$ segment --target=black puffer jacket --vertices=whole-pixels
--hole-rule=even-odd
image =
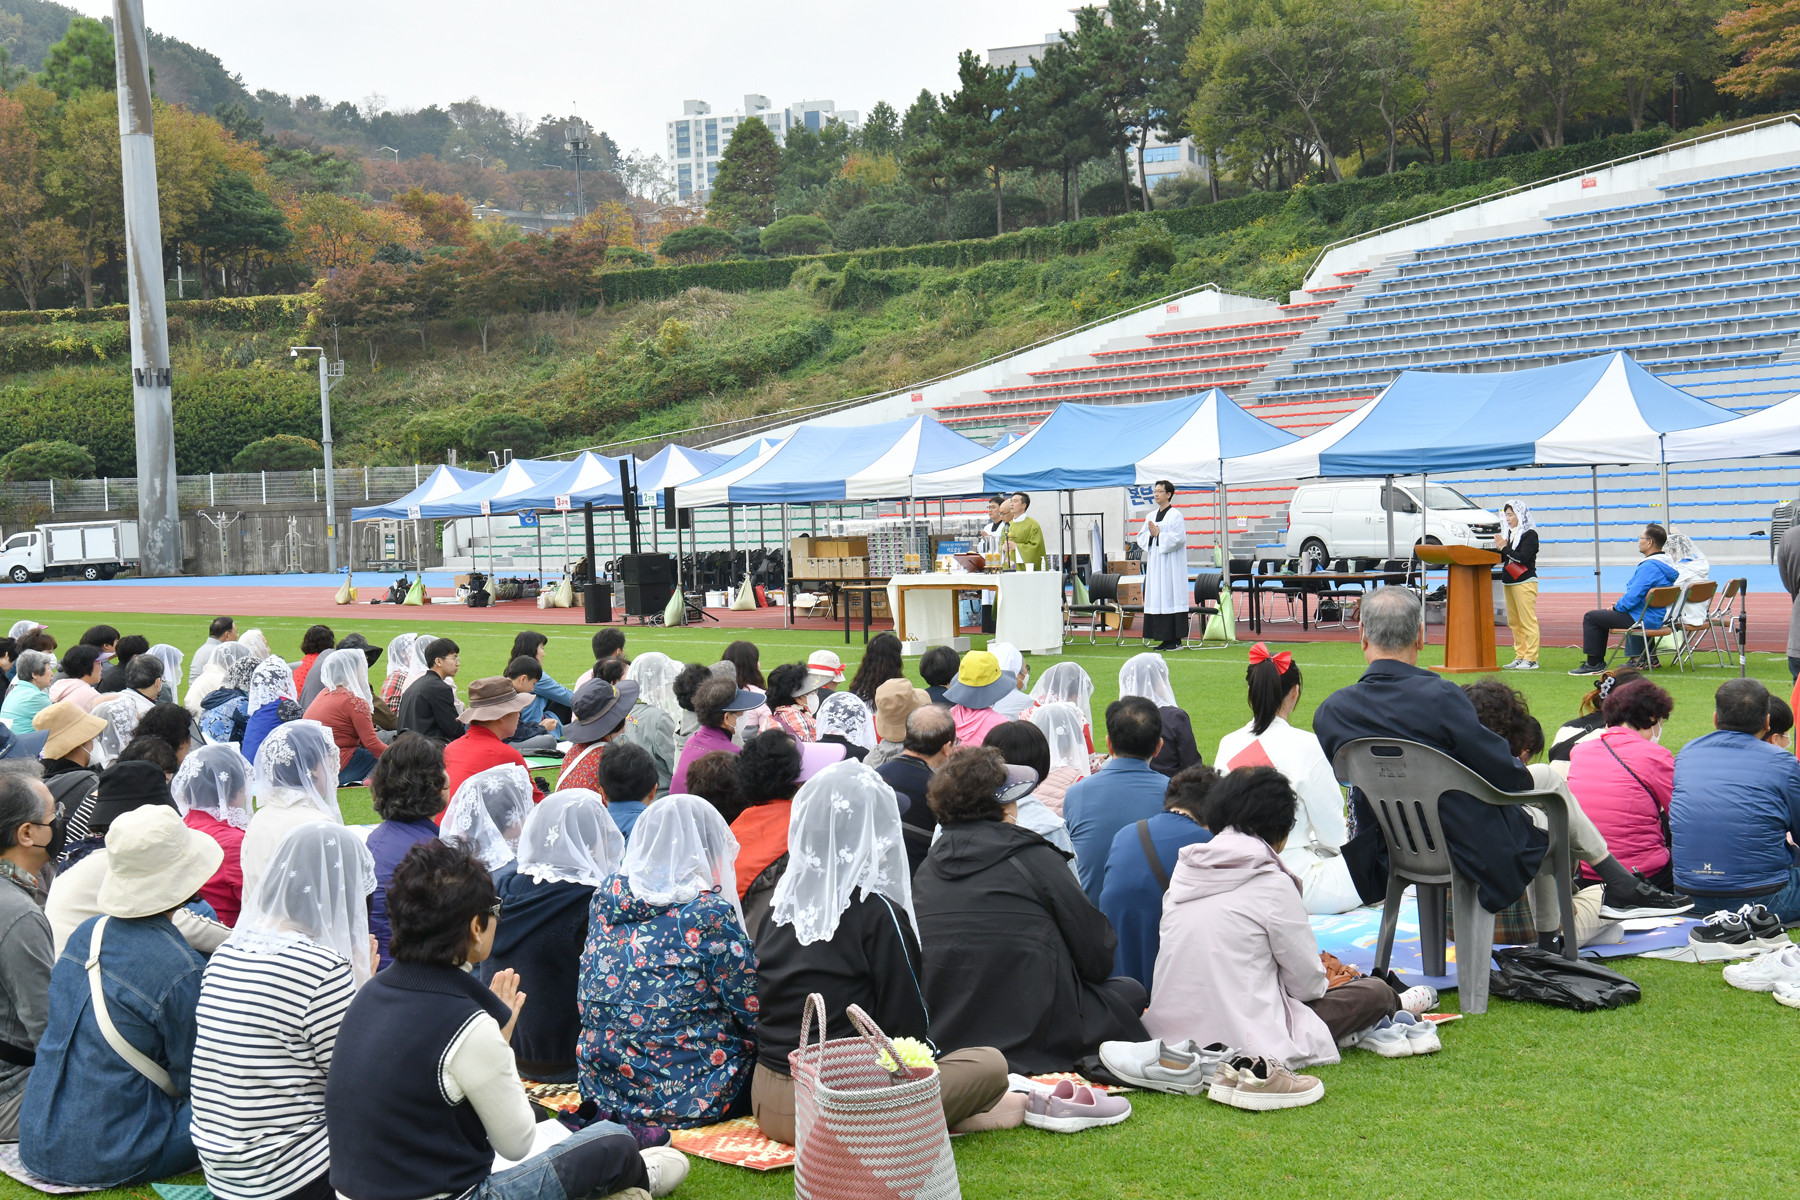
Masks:
[[[1102,1040],[1146,1040],[1141,1021],[1119,997],[1100,986],[1112,973],[1117,938],[1108,920],[1089,900],[1068,866],[1068,857],[1035,832],[1010,823],[981,821],[946,825],[914,879],[914,901],[924,954],[923,984],[934,1038],[941,1050],[991,1045],[1006,1055],[1011,1070],[1026,1074],[1070,1070],[1077,1059],[1096,1053]]]

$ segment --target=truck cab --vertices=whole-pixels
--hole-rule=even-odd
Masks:
[[[42,580],[45,573],[43,535],[35,529],[21,532],[13,535],[0,544],[0,573],[16,583]]]

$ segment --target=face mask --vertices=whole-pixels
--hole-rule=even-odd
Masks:
[[[802,703],[804,707],[809,714],[815,714],[818,710],[820,703],[818,692],[814,691],[806,694],[802,699]]]
[[[1660,744],[1663,728],[1663,724],[1659,721],[1653,729],[1650,741]]]

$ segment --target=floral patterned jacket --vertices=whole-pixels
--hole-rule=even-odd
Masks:
[[[623,874],[609,876],[593,894],[577,999],[582,1029],[577,1047],[580,1093],[606,1112],[633,1124],[683,1128],[717,1122],[748,1080],[757,1058],[755,954],[728,900],[708,892],[683,905],[652,906],[636,898]]]

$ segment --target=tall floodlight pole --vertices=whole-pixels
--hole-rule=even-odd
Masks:
[[[171,387],[150,82],[142,0],[114,0],[114,36],[123,184],[124,218],[138,484],[140,569],[145,576],[175,576],[181,573],[182,550],[174,456]]]
[[[582,163],[589,155],[590,144],[588,127],[584,123],[577,121],[566,126],[565,132],[566,138],[565,147],[574,160],[577,174],[576,209],[577,221],[586,215],[582,197]]]
[[[333,443],[329,396],[333,381],[342,379],[344,370],[342,360],[328,360],[324,348],[316,346],[294,346],[289,348],[291,358],[303,352],[317,353],[318,359],[322,435],[321,442],[325,476],[326,535],[328,554],[328,570],[335,574],[338,568],[335,517]],[[421,577],[423,572],[421,556]]]

